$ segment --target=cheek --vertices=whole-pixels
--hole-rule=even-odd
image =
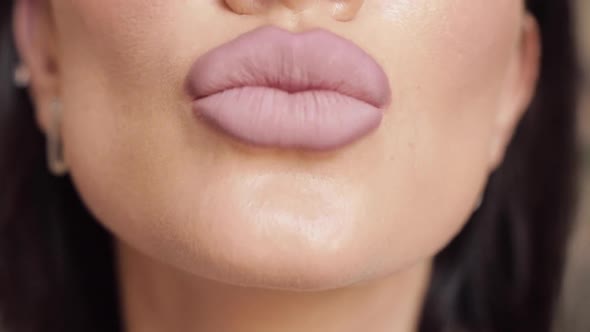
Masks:
[[[114,1],[56,0],[57,25],[58,33],[64,42],[60,44],[61,58],[63,65],[83,70],[89,74],[94,75],[104,72],[109,74],[118,73],[116,78],[133,77],[136,82],[140,82],[143,75],[141,67],[157,66],[155,49],[166,49],[169,38],[163,28],[163,20],[173,21],[171,16],[174,12],[174,4],[180,1]],[[67,74],[71,72],[66,70],[64,79],[68,79]],[[111,79],[114,77],[104,77],[104,79]]]
[[[381,154],[386,157],[382,169],[375,171],[375,187],[383,191],[379,196],[390,198],[380,201],[380,210],[402,220],[396,227],[408,233],[398,241],[409,240],[396,249],[411,248],[414,254],[433,253],[452,238],[469,217],[474,201],[487,180],[488,172],[489,145],[496,114],[499,108],[507,67],[518,41],[518,27],[521,1],[499,0],[495,1],[415,1],[411,6],[408,1],[385,1],[387,18],[391,22],[393,34],[372,37],[371,44],[379,47],[378,54],[383,54],[395,95],[392,110],[387,116],[382,129],[387,143]],[[396,202],[384,208],[387,201]]]
[[[411,6],[405,1],[384,1],[384,12],[391,13],[387,16],[396,32],[379,36],[374,42],[381,46],[380,52],[387,55],[385,61],[391,70],[391,78],[395,88],[404,92],[416,90],[441,94],[435,99],[454,99],[458,97],[471,98],[472,94],[482,95],[496,89],[517,40],[518,29],[514,28],[519,20],[519,1],[509,0],[481,1],[448,0],[450,1],[417,1]]]
[[[441,2],[416,1],[414,6],[408,6],[406,1],[388,1],[388,19],[399,24],[396,28],[397,33],[375,39],[373,43],[380,46],[380,52],[389,56],[384,62],[388,68],[396,99],[384,129],[399,138],[402,129],[403,142],[407,144],[408,156],[412,156],[414,165],[425,168],[417,177],[440,176],[449,181],[481,178],[486,170],[488,146],[494,127],[495,116],[501,104],[502,89],[506,78],[508,64],[514,54],[518,40],[519,31],[516,27],[519,21],[521,2],[512,0],[484,1],[468,1],[453,0]]]

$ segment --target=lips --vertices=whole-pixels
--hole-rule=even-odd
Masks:
[[[202,119],[234,138],[254,145],[322,150],[339,148],[362,138],[377,128],[381,121],[384,110],[391,101],[391,92],[386,74],[372,57],[352,42],[326,30],[316,29],[296,34],[270,25],[246,33],[208,52],[197,59],[187,75],[187,88],[194,101],[193,108],[198,119]]]

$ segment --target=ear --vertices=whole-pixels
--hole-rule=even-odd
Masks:
[[[27,68],[30,76],[29,90],[36,110],[36,120],[41,130],[47,132],[50,128],[51,115],[49,110],[51,101],[59,94],[57,57],[54,28],[49,1],[43,0],[16,0],[13,13],[13,27],[15,43],[23,66]]]
[[[490,171],[495,170],[501,163],[503,159],[507,148],[512,138],[517,125],[526,111],[534,95],[539,74],[540,67],[541,44],[539,27],[536,20],[529,12],[523,16],[521,36],[520,41],[516,48],[510,62],[504,86],[504,90],[500,107],[496,115],[493,135],[490,148]]]

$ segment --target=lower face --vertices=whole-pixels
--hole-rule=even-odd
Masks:
[[[522,2],[511,0],[460,0],[438,1],[365,0],[352,20],[337,19],[326,6],[311,6],[295,13],[280,0],[255,13],[239,15],[223,1],[149,0],[53,0],[64,112],[63,135],[65,154],[75,184],[89,211],[121,241],[158,260],[194,274],[232,284],[285,289],[329,289],[391,275],[432,257],[453,238],[469,217],[489,172],[489,145],[508,65],[518,39]],[[194,118],[191,99],[183,87],[187,72],[197,57],[238,35],[267,24],[298,32],[320,26],[352,41],[376,59],[388,76],[393,97],[378,128],[363,138],[337,149],[323,152],[248,146]]]

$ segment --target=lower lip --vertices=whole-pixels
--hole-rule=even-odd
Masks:
[[[195,113],[225,133],[237,139],[254,145],[319,150],[336,149],[356,141],[378,127],[382,118],[382,110],[361,100],[328,90],[312,90],[290,93],[276,88],[257,86],[246,86],[227,90],[195,100],[193,105]]]

